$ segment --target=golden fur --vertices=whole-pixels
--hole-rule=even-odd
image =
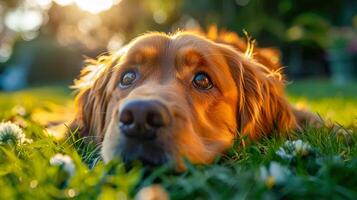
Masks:
[[[75,100],[76,107],[75,118],[72,124],[73,129],[78,128],[83,136],[96,135],[98,141],[103,142],[102,153],[105,162],[117,156],[122,136],[118,127],[118,113],[124,103],[137,99],[154,99],[167,106],[173,119],[171,123],[160,131],[160,136],[157,141],[180,169],[184,168],[183,157],[194,163],[209,163],[216,157],[232,146],[234,140],[239,135],[248,135],[252,139],[258,139],[268,135],[275,131],[282,135],[301,126],[304,120],[314,121],[315,117],[311,114],[302,112],[295,109],[288,103],[284,94],[284,82],[282,76],[279,72],[280,62],[273,63],[259,48],[249,56],[233,44],[240,42],[240,38],[229,33],[217,33],[215,37],[206,37],[201,34],[190,32],[179,32],[172,35],[168,35],[161,33],[148,33],[133,40],[118,54],[100,58],[99,60],[90,62],[88,67],[82,71],[80,79],[74,83],[80,91]],[[197,91],[191,84],[193,75],[199,71],[204,71],[210,75],[215,87],[208,91]],[[140,72],[140,76],[135,85],[127,89],[121,89],[117,86],[121,74],[126,70],[134,68]],[[225,38],[224,34],[230,34],[230,42],[224,41],[217,38]],[[269,55],[279,56],[274,52]],[[254,59],[258,53],[259,60]]]

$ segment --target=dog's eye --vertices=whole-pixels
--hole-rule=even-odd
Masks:
[[[120,86],[122,87],[126,87],[130,85],[135,81],[136,77],[136,73],[132,71],[127,71],[129,72],[125,72],[122,76],[120,82]]]
[[[197,88],[203,90],[207,90],[212,88],[213,86],[213,85],[208,75],[202,72],[200,72],[196,74],[193,79],[193,85]]]

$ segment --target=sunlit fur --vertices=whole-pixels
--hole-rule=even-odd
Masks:
[[[310,120],[315,116],[295,110],[286,100],[282,76],[275,66],[264,65],[253,58],[245,56],[244,52],[227,43],[208,39],[203,35],[190,32],[179,32],[171,35],[160,33],[148,33],[133,40],[118,54],[102,57],[97,61],[91,61],[80,77],[75,83],[79,92],[75,100],[76,107],[75,118],[71,126],[74,129],[78,128],[82,136],[97,136],[97,141],[103,142],[102,153],[103,158],[106,162],[117,156],[123,137],[118,127],[118,113],[122,105],[126,102],[137,99],[150,99],[159,101],[168,107],[173,120],[168,126],[160,131],[157,143],[170,157],[179,169],[184,169],[183,158],[187,158],[194,163],[210,163],[216,157],[232,146],[234,140],[239,135],[248,135],[252,139],[257,139],[270,134],[274,131],[283,135],[290,130],[297,129],[305,119]],[[215,87],[208,91],[199,91],[191,85],[192,79],[195,73],[203,70],[210,75]],[[134,68],[140,71],[140,76],[133,86],[127,89],[119,89],[118,83],[122,73],[129,68]],[[134,148],[133,153],[144,153],[140,150]]]
[[[216,42],[229,45],[236,49],[237,51],[244,52],[246,56],[267,67],[273,72],[280,71],[283,67],[280,61],[280,52],[278,49],[270,47],[260,48],[262,47],[257,47],[256,42],[248,33],[244,31],[245,35],[245,38],[241,38],[237,33],[223,30],[219,30],[216,26],[213,25],[208,28],[207,34],[202,29],[194,30],[195,33],[200,34],[206,35],[207,38]]]

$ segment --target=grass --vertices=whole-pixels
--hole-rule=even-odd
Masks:
[[[217,159],[215,163],[207,166],[194,166],[187,162],[188,170],[178,175],[165,165],[150,173],[144,168],[138,165],[128,169],[118,160],[106,165],[99,159],[99,146],[73,137],[58,141],[51,134],[51,130],[44,126],[47,121],[61,121],[73,109],[70,91],[62,87],[36,88],[9,94],[0,94],[0,121],[11,121],[20,126],[27,138],[33,140],[19,145],[10,138],[0,145],[0,199],[113,199],[132,199],[142,187],[158,182],[169,192],[171,199],[304,199],[308,198],[321,199],[357,199],[357,128],[356,124],[357,110],[357,83],[343,88],[334,87],[325,81],[311,81],[288,84],[289,99],[301,107],[305,107],[341,124],[353,134],[345,136],[335,130],[324,128],[316,129],[308,126],[305,131],[292,133],[288,139],[274,137],[250,144],[245,148],[240,148],[239,139],[226,156]],[[58,153],[70,156],[71,161],[59,156],[59,161],[53,158]],[[69,170],[73,163],[76,169]]]
[[[328,119],[346,126],[353,125],[357,125],[357,82],[342,87],[338,87],[331,84],[326,80],[304,80],[306,81],[301,81],[295,84],[294,82],[290,83],[287,87],[290,101],[296,104],[301,107],[306,107],[306,108],[315,112]]]

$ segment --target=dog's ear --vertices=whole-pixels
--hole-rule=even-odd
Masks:
[[[286,133],[289,129],[296,128],[297,124],[291,107],[285,98],[284,93],[284,86],[281,74],[277,71],[273,71],[261,64],[256,62],[252,59],[228,46],[224,45],[218,45],[224,56],[237,86],[238,92],[237,121],[238,131],[244,134],[248,134],[252,138],[257,138],[263,135],[267,135],[273,131],[276,131],[280,134]]]
[[[78,90],[74,103],[75,105],[75,111],[74,118],[71,123],[70,128],[72,130],[78,130],[81,136],[98,136],[99,141],[103,137],[105,124],[106,110],[110,98],[111,92],[116,85],[111,80],[113,68],[117,62],[118,58],[113,56],[103,56],[96,60],[89,60],[87,66],[81,71],[80,78],[76,80],[73,88]]]

